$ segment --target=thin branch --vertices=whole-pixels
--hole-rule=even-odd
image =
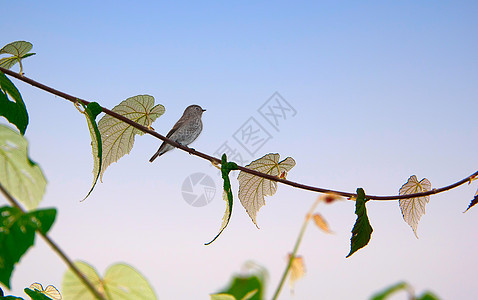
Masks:
[[[135,128],[164,141],[173,146],[189,153],[207,160],[214,164],[220,164],[221,160],[217,158],[191,148],[182,145],[164,136],[121,115],[101,106],[103,112],[128,124]],[[297,182],[291,181],[240,166],[238,166],[238,170],[257,176],[301,189],[322,193],[331,193],[350,198],[354,198],[358,195],[354,193],[334,190],[306,185]],[[447,186],[430,190],[425,192],[403,195],[379,196],[381,195],[365,195],[365,198],[372,200],[392,200],[407,199],[432,195],[440,193],[455,188],[468,182],[478,175],[478,171],[463,179]],[[0,67],[0,71],[38,88],[75,103],[79,101],[86,105],[91,102],[70,95],[45,85],[7,69]]]
[[[309,222],[312,217],[315,210],[320,201],[318,198],[313,204],[309,210],[309,211],[305,218],[302,226],[298,236],[292,252],[289,258],[288,263],[284,271],[280,281],[278,285],[272,298],[272,300],[276,300],[280,293],[284,283],[290,270],[297,253],[303,237]]]
[[[99,292],[93,285],[74,264],[62,250],[58,247],[54,241],[50,239],[47,235],[38,229],[36,231],[41,235],[46,242],[53,250],[67,265],[72,271],[86,286],[93,294],[96,298],[102,300],[106,300],[106,298],[101,294]],[[25,214],[26,212],[14,198],[6,191],[4,187],[0,183],[0,190],[7,200],[12,205],[17,208],[23,213]]]

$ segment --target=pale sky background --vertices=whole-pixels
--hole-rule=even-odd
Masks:
[[[198,104],[207,109],[203,117],[204,131],[192,147],[212,155],[227,139],[250,160],[271,152],[293,157],[298,162],[287,178],[312,185],[348,191],[363,187],[368,194],[395,194],[411,175],[428,178],[434,187],[446,186],[478,170],[476,114],[478,110],[478,3],[474,1],[389,1],[249,2],[233,3],[207,2],[45,1],[2,1],[1,46],[16,40],[32,41],[36,55],[24,61],[26,76],[76,96],[98,102],[110,109],[128,97],[148,93],[166,107],[166,113],[152,125],[165,135],[189,104]],[[30,157],[42,166],[49,183],[41,207],[57,207],[58,216],[50,235],[71,258],[90,262],[102,275],[109,265],[123,261],[137,268],[150,282],[160,299],[208,299],[208,295],[224,287],[249,259],[269,270],[266,298],[270,298],[283,272],[286,256],[292,249],[304,216],[318,195],[281,185],[258,214],[258,231],[236,198],[231,224],[213,245],[202,245],[217,234],[225,208],[219,188],[222,183],[215,168],[205,161],[176,149],[150,164],[149,159],[161,142],[150,136],[138,137],[132,152],[107,170],[102,182],[85,202],[79,202],[89,190],[92,179],[91,142],[84,117],[70,103],[13,79],[28,106],[30,121],[26,136],[30,143]],[[305,257],[307,275],[297,283],[293,297],[286,286],[279,299],[363,299],[396,282],[406,280],[419,292],[429,289],[444,299],[477,299],[476,279],[478,275],[478,207],[463,215],[478,186],[474,183],[431,198],[418,227],[419,240],[403,220],[397,202],[368,202],[367,207],[374,230],[370,244],[347,260],[352,226],[356,219],[353,201],[318,207],[336,234],[328,235],[311,226],[304,237],[299,253]],[[13,295],[24,296],[23,289],[34,282],[60,287],[66,265],[39,239],[17,266],[12,276]],[[204,172],[214,179],[219,189],[212,203],[202,208],[191,207],[181,197],[181,186],[186,177],[195,172]],[[250,116],[255,118],[274,136],[252,158],[231,137]],[[275,131],[256,111],[276,90],[298,111]],[[407,299],[403,293],[393,299]],[[232,189],[237,192],[236,179]]]

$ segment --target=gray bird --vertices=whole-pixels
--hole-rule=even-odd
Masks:
[[[190,144],[198,137],[202,130],[203,126],[201,118],[204,111],[207,111],[198,105],[189,105],[185,110],[182,116],[176,123],[166,136],[168,138],[182,145],[186,146]],[[152,162],[158,157],[171,150],[175,147],[163,141],[157,152],[151,157],[149,161]]]

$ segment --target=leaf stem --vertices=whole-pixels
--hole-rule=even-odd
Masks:
[[[72,271],[86,286],[96,298],[102,300],[106,300],[106,298],[100,293],[96,289],[93,285],[84,275],[74,264],[68,257],[56,244],[53,240],[52,240],[44,233],[40,229],[35,230],[40,234],[45,241],[52,249],[67,265]],[[23,213],[27,213],[14,198],[6,191],[4,187],[0,184],[0,190],[7,200],[9,202],[15,207],[19,209]]]
[[[125,117],[106,108],[101,107],[103,112],[130,125],[139,130],[149,134],[175,147],[194,155],[210,161],[214,164],[221,164],[220,159],[180,144],[166,137],[147,127],[141,125]],[[303,184],[253,170],[238,165],[238,170],[270,180],[301,189],[321,193],[330,193],[349,198],[354,198],[358,196],[355,193],[312,186]],[[375,195],[365,195],[366,199],[383,201],[390,200],[409,199],[419,197],[427,196],[444,192],[457,187],[465,183],[478,176],[478,170],[476,172],[450,185],[424,192],[404,195],[391,195],[387,196]],[[86,105],[91,102],[70,95],[45,85],[7,69],[0,67],[0,71],[17,79],[50,93],[70,101],[74,103],[79,101]]]
[[[278,286],[275,291],[274,295],[271,300],[276,300],[279,295],[283,285],[284,284],[291,267],[294,259],[296,255],[304,234],[311,218],[313,213],[315,210],[317,206],[320,201],[318,198],[313,204],[309,210],[305,218],[298,236],[292,252],[288,261],[288,262]]]

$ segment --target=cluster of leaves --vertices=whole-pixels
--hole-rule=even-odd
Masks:
[[[0,125],[0,189],[16,206],[0,206],[0,282],[10,289],[10,281],[15,266],[33,244],[38,233],[48,239],[47,234],[55,221],[56,209],[36,209],[44,195],[47,182],[40,167],[28,157],[28,144],[24,136],[28,123],[28,113],[17,87],[0,71],[0,114],[16,127],[18,131],[4,125]],[[94,286],[105,299],[126,299],[140,295],[142,299],[156,299],[155,293],[144,277],[131,266],[124,264],[116,264],[108,269],[104,278],[100,278],[92,267],[83,262],[77,262],[76,266],[81,272]],[[103,110],[97,103],[91,103],[80,111],[85,114],[92,138],[97,143],[92,143],[93,153],[95,157],[95,177],[92,189],[101,173],[101,167],[110,164],[111,160],[107,161],[103,160],[103,144],[100,139],[101,135],[94,118]],[[62,290],[66,299],[96,299],[76,274],[69,270],[64,275]],[[14,42],[1,49],[0,53],[10,53],[14,56],[0,59],[0,66],[10,68],[24,58],[31,56],[31,44],[26,42]],[[23,291],[33,300],[58,299],[63,298],[55,287],[49,285],[45,290],[40,284],[36,283]],[[105,118],[100,128],[105,131],[112,127],[124,131],[121,137],[125,138],[129,132],[129,140],[134,140],[134,134],[141,133],[134,129],[125,127]],[[134,105],[149,109],[154,101],[151,96],[139,96],[122,104],[127,110]],[[107,141],[105,150],[114,155],[118,153],[115,144],[122,143],[114,138],[114,134],[105,135]],[[149,123],[165,111],[161,106],[150,109],[153,113],[145,117]],[[0,289],[0,297],[7,299],[23,299],[15,296],[5,296]],[[135,121],[141,122],[142,118],[138,117]],[[23,210],[20,205],[24,206],[28,211]],[[116,109],[122,109],[121,105]]]
[[[50,223],[46,222],[38,215],[41,211],[34,210],[42,199],[46,184],[45,178],[40,168],[27,155],[27,141],[23,138],[28,124],[28,115],[25,105],[17,87],[0,71],[0,116],[4,117],[18,129],[19,133],[5,126],[0,126],[0,183],[8,194],[19,201],[31,211],[25,212],[7,206],[10,218],[2,217],[2,224],[10,230],[0,231],[0,243],[11,241],[15,226],[28,229],[28,242],[24,252],[32,245],[35,231],[45,234],[47,230],[44,224],[49,224],[48,229],[53,224],[54,216]],[[86,119],[92,141],[93,166],[93,183],[84,200],[92,193],[98,181],[102,181],[103,175],[107,167],[131,151],[137,134],[141,135],[145,133],[133,126],[106,114],[97,122],[97,118],[105,109],[95,102],[87,104],[77,100],[76,106]],[[253,222],[257,227],[257,214],[261,207],[265,205],[265,197],[274,195],[278,187],[276,181],[242,171],[238,175],[239,188],[238,198]],[[111,110],[141,126],[151,128],[152,123],[165,112],[164,105],[155,105],[153,96],[139,95],[125,100]],[[355,211],[357,219],[352,230],[351,245],[347,258],[369,243],[373,230],[367,215],[366,204],[369,200],[363,189],[358,188],[355,199]],[[246,168],[284,180],[296,163],[293,158],[288,157],[280,161],[280,154],[270,153],[250,163]],[[399,205],[404,219],[411,227],[416,237],[418,223],[425,211],[425,206],[429,201],[430,195],[399,200]],[[216,240],[228,225],[232,215],[233,197],[229,176],[230,171],[239,169],[236,164],[228,161],[224,153],[221,163],[221,171],[224,182],[223,198],[226,202],[226,210],[219,232],[209,244]],[[20,74],[23,74],[22,60],[34,54],[29,52],[32,48],[31,43],[19,41],[7,45],[0,50],[0,54],[10,54],[11,56],[0,59],[0,67],[10,68],[17,63],[20,65]],[[431,190],[431,182],[425,178],[419,181],[414,174],[399,190],[400,195],[409,195]],[[105,295],[110,291],[115,291],[115,286],[107,284],[116,268],[109,269],[105,276],[108,280],[101,280],[91,268],[79,262],[78,267],[87,273]],[[10,273],[0,278],[2,283],[8,286],[13,266],[22,257],[23,253],[9,253]],[[260,293],[252,293],[239,296],[234,299],[252,299]],[[292,254],[287,268],[293,268],[299,258]],[[478,191],[468,208],[478,203]],[[314,221],[319,224],[321,219],[314,217]],[[128,292],[138,292],[132,288]]]

